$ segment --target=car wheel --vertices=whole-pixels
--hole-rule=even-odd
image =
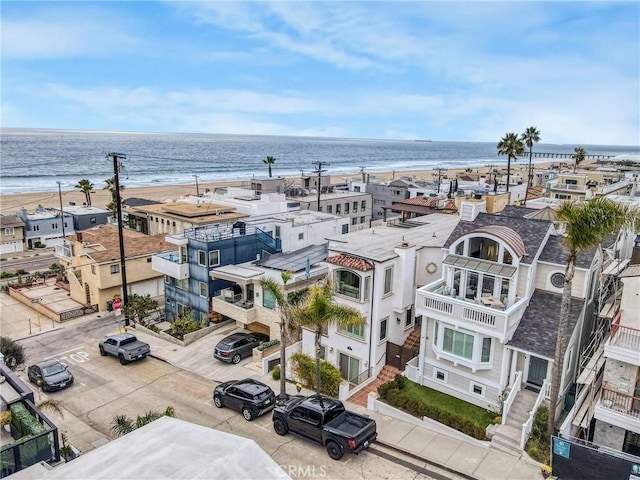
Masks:
[[[240,354],[235,354],[232,358],[232,362],[233,364],[237,364],[240,363],[241,359],[242,359]]]
[[[106,356],[107,354],[102,345],[99,346],[99,351],[101,356]]]
[[[286,425],[281,421],[283,420],[276,419],[273,424],[275,432],[279,435],[282,436],[286,435],[288,433],[288,429]]]
[[[342,450],[336,442],[330,441],[329,441],[326,446],[327,452],[330,457],[335,460],[340,460],[343,456],[344,454]]]
[[[214,402],[215,406],[219,408],[223,408],[224,405],[223,404],[220,397],[218,396],[214,396]]]
[[[248,407],[243,407],[242,412],[242,414],[245,419],[245,420],[250,421],[254,419],[253,414],[250,408]]]
[[[120,362],[122,365],[126,365],[128,363],[127,361],[122,354],[119,354],[119,358]]]

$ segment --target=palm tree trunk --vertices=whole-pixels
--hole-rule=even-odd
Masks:
[[[548,435],[555,435],[556,419],[556,409],[559,398],[560,388],[562,377],[565,350],[566,348],[565,339],[570,310],[572,282],[575,271],[575,266],[576,252],[571,250],[565,271],[565,277],[561,303],[555,349],[550,396],[550,401],[548,421]]]
[[[506,190],[507,193],[509,193],[510,176],[511,168],[511,155],[508,155],[507,175]]]
[[[532,187],[532,148],[530,148],[529,151],[529,158],[528,177],[528,186],[529,188]]]
[[[316,361],[316,393],[320,395],[320,360],[321,342],[321,338],[322,332],[321,327],[318,327],[316,331],[315,337]]]
[[[283,399],[287,398],[286,389],[286,346],[285,319],[281,317],[280,326],[280,398]]]

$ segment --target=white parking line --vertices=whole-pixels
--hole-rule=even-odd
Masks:
[[[81,346],[73,349],[58,353],[51,356],[45,357],[44,360],[48,360],[49,359],[58,357],[61,355],[78,350],[83,348],[85,347]]]

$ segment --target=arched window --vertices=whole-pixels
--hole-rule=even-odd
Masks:
[[[334,273],[334,287],[336,293],[360,300],[360,276],[349,270],[336,270]]]

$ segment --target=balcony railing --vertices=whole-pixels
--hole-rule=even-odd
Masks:
[[[165,253],[152,256],[152,268],[153,270],[176,279],[184,279],[189,278],[189,263],[181,263],[178,255],[174,253]]]
[[[212,309],[224,316],[245,324],[253,323],[256,319],[256,310],[253,302],[245,300],[236,300],[232,298],[226,298],[221,295],[212,298],[211,305]]]
[[[571,191],[580,192],[586,192],[587,188],[587,186],[585,185],[581,185],[561,183],[554,183],[556,184],[551,184],[551,188],[555,190]]]
[[[610,341],[610,345],[623,348],[627,348],[636,351],[640,351],[640,330],[618,324],[614,324],[612,327]]]
[[[600,406],[607,409],[633,417],[636,419],[640,420],[640,398],[617,390],[609,389],[606,384],[602,386],[601,395]]]

